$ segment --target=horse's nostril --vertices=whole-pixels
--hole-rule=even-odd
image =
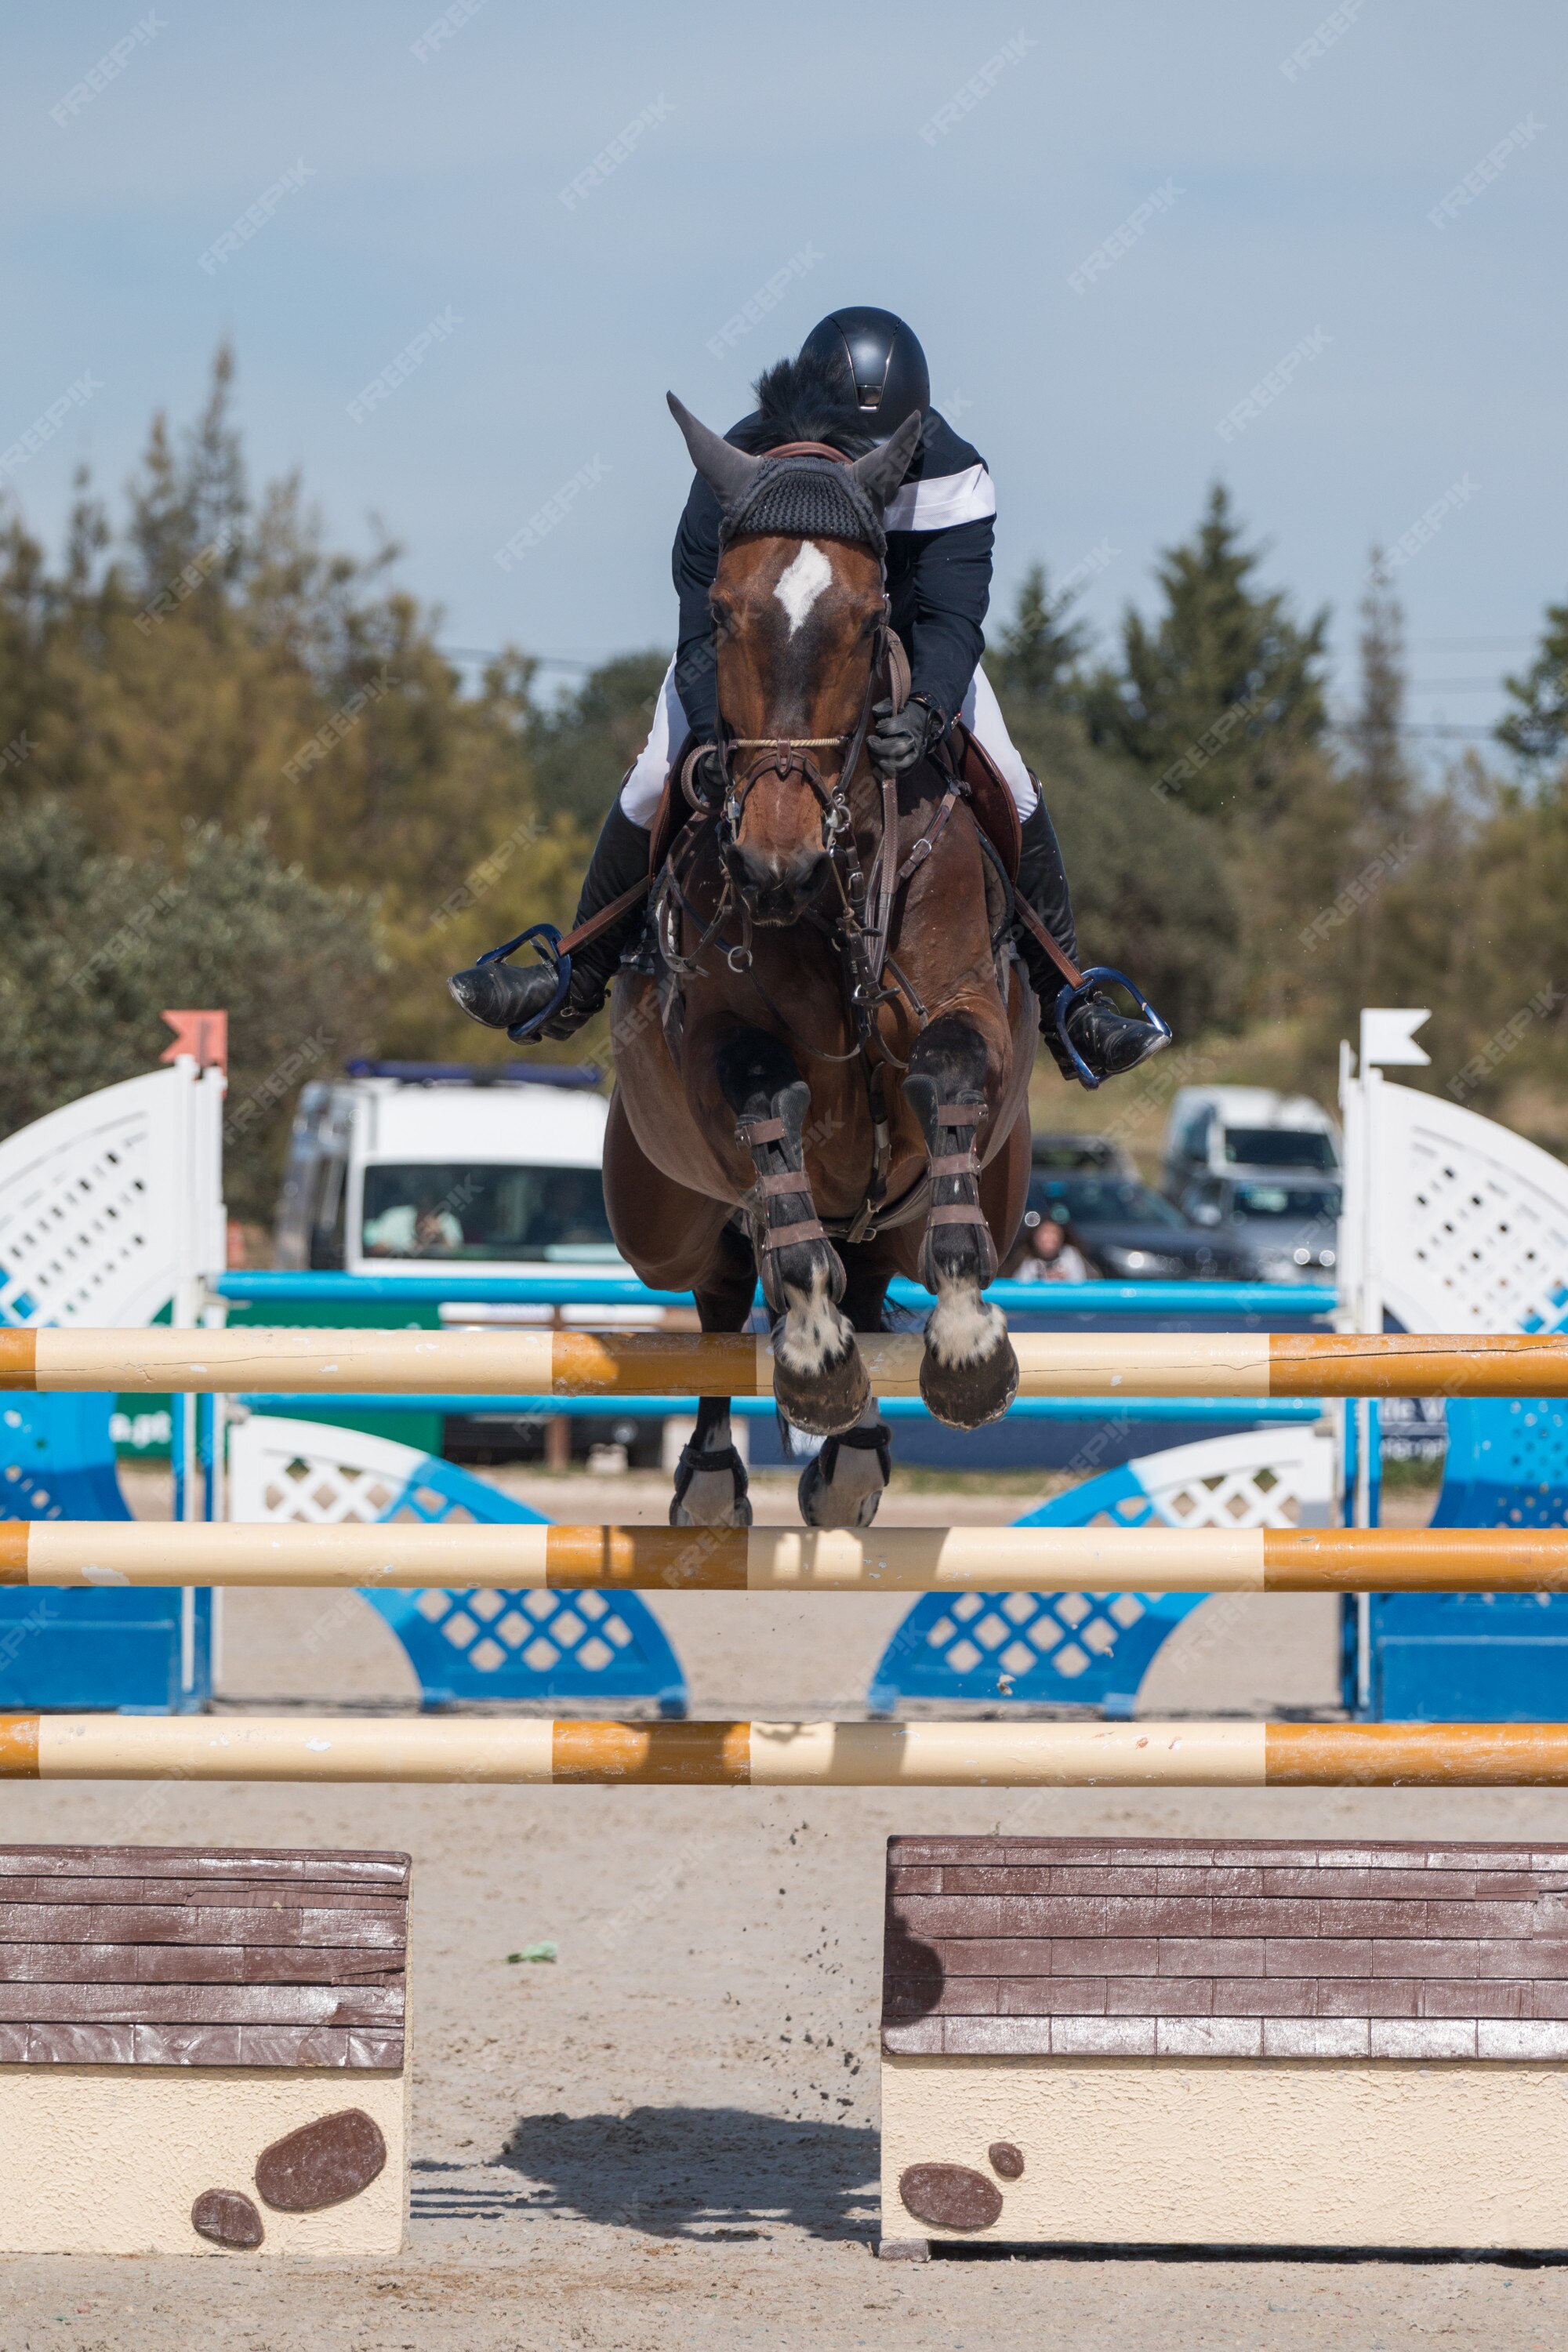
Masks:
[[[752,855],[742,849],[742,861],[746,885],[756,913],[764,919],[779,920],[792,919],[815,898],[827,878],[831,860],[823,851],[799,851],[786,857]]]

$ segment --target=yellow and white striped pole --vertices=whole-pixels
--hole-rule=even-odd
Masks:
[[[1424,1591],[1437,1592],[1568,1591],[1568,1529],[1441,1530],[1001,1527],[851,1530],[679,1528],[468,1523],[226,1524],[56,1520],[0,1523],[0,1585],[108,1588],[157,1586],[544,1589],[786,1592],[1054,1591],[1173,1592]]]
[[[1225,1722],[623,1723],[506,1718],[189,1717],[40,1715],[0,1717],[0,1778],[51,1780],[520,1784],[618,1784],[776,1787],[1484,1786],[1568,1786],[1568,1724],[1369,1726]]]
[[[67,1326],[0,1332],[0,1390],[301,1393],[488,1393],[549,1397],[687,1394],[749,1396],[773,1393],[773,1353],[766,1335],[510,1330],[141,1329],[99,1331]],[[1315,1334],[1055,1333],[1014,1333],[1022,1396],[1312,1398],[1371,1395],[1529,1397],[1568,1394],[1568,1340],[1557,1337]],[[889,1398],[918,1397],[923,1342],[920,1333],[860,1335],[858,1343],[874,1393]]]

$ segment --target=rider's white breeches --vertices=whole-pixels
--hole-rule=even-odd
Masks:
[[[689,731],[689,723],[676,688],[673,659],[662,683],[650,735],[625,779],[620,796],[621,810],[629,821],[647,829],[654,822],[670,762]],[[1006,782],[1022,821],[1034,811],[1037,795],[1024,761],[1013,744],[994,690],[981,667],[976,667],[960,714]]]

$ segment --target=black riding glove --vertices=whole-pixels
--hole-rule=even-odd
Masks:
[[[942,734],[944,723],[940,715],[921,701],[912,699],[896,713],[889,698],[873,705],[872,714],[878,722],[868,739],[868,751],[873,765],[884,775],[900,774],[918,761]]]

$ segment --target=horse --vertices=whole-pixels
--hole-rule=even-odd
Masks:
[[[881,1329],[889,1279],[914,1276],[935,1297],[925,1328],[920,1389],[935,1416],[967,1430],[1001,1415],[1017,1391],[1017,1365],[1004,1315],[984,1295],[1021,1223],[1031,1161],[1027,1097],[1038,1021],[1036,1002],[1009,936],[1014,909],[1004,860],[987,845],[957,769],[928,758],[895,780],[876,774],[866,751],[874,706],[907,689],[908,672],[889,625],[881,518],[919,440],[918,415],[882,446],[853,458],[831,446],[797,442],[754,456],[719,437],[669,395],[669,406],[723,516],[713,591],[721,790],[702,791],[695,754],[679,759],[668,788],[691,814],[655,831],[656,883],[642,946],[616,976],[610,1020],[616,1074],[603,1161],[606,1208],[616,1244],[645,1284],[693,1291],[703,1331],[737,1333],[747,1326],[759,1277],[773,1322],[775,1402],[790,1424],[826,1442],[799,1481],[802,1516],[811,1527],[869,1526],[891,1471],[889,1431],[879,1420],[855,1335]],[[669,1518],[677,1526],[751,1524],[745,1470],[731,1443],[729,1397],[705,1397],[677,1471]]]

